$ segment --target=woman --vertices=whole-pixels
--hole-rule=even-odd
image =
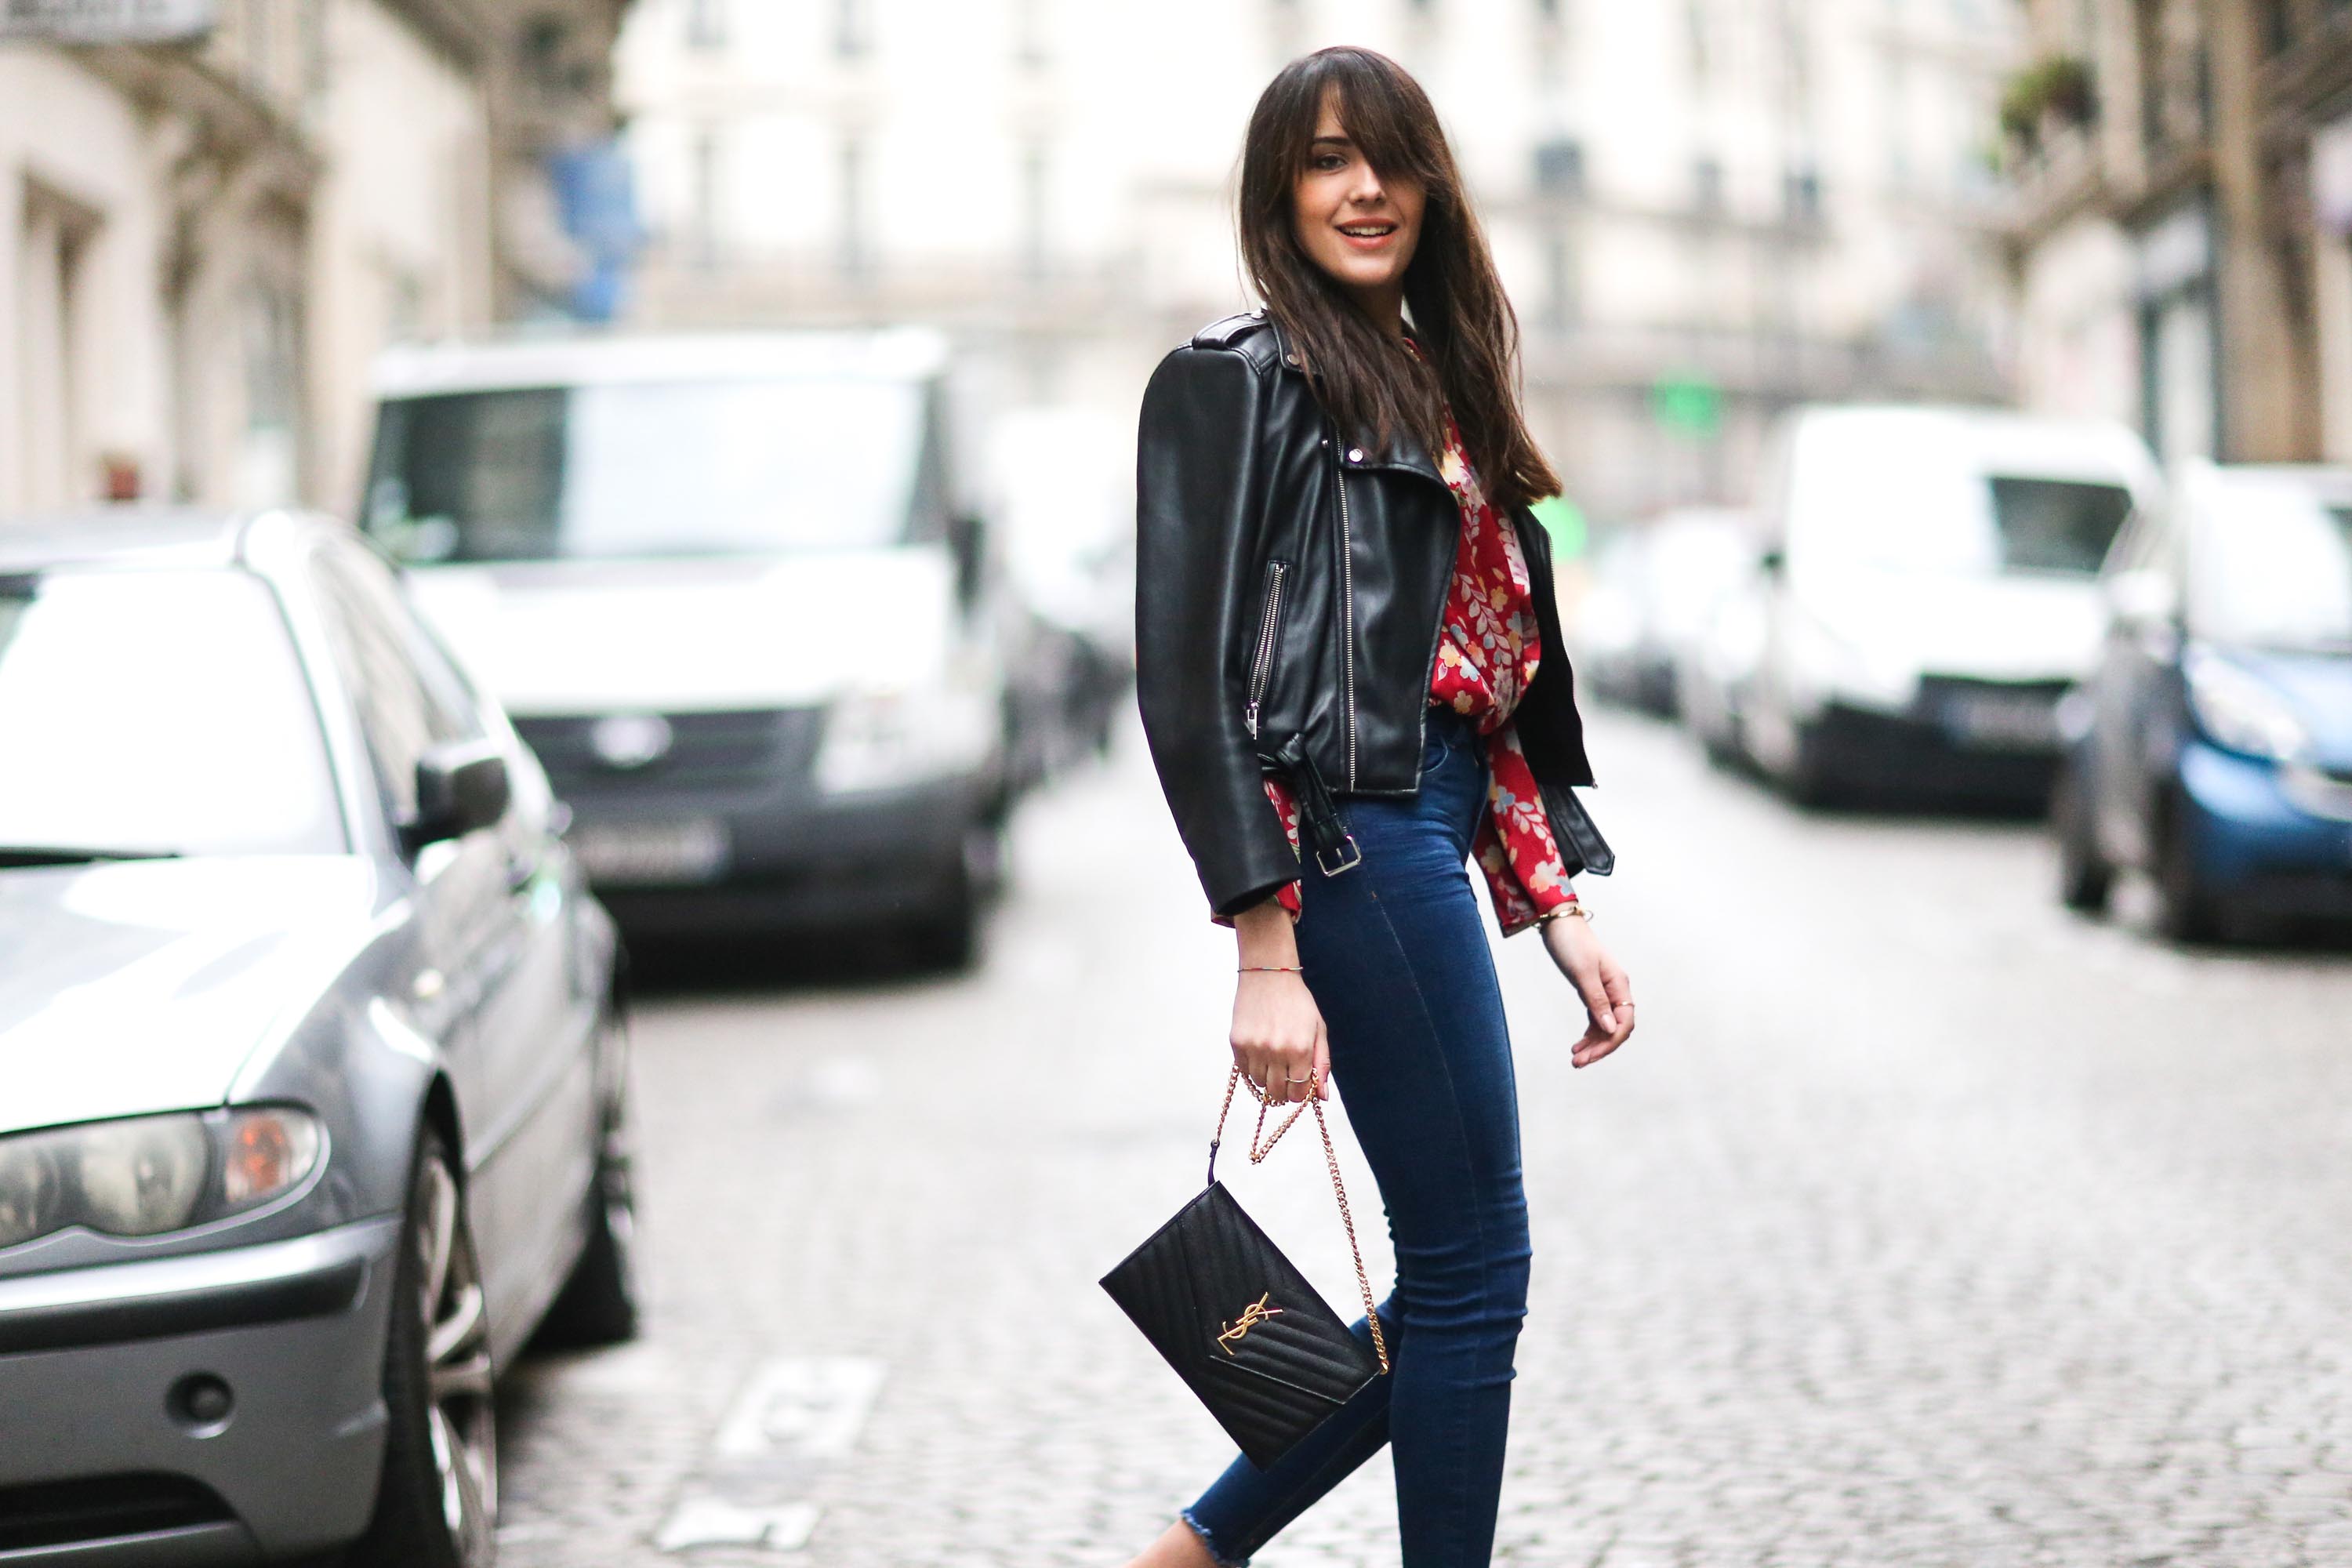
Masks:
[[[1552,595],[1549,549],[1526,504],[1560,487],[1527,431],[1516,400],[1516,326],[1433,109],[1401,67],[1369,50],[1333,47],[1291,63],[1265,91],[1250,121],[1240,186],[1240,240],[1265,310],[1213,324],[1161,363],[1143,403],[1139,464],[1139,694],[1156,768],[1215,916],[1237,931],[1239,973],[1231,1037],[1234,1059],[1262,1095],[1281,1102],[1325,1097],[1335,1076],[1387,1208],[1399,1279],[1381,1315],[1394,1366],[1268,1471],[1238,1458],[1135,1568],[1240,1564],[1384,1443],[1392,1447],[1405,1568],[1465,1568],[1490,1556],[1529,1254],[1512,1067],[1497,983],[1464,867],[1476,858],[1507,933],[1535,926],[1590,1016],[1571,1060],[1589,1067],[1624,1043],[1634,1025],[1628,979],[1591,934],[1559,848],[1578,785],[1591,783]]]

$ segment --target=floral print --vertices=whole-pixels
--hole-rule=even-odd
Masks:
[[[1462,529],[1431,682],[1431,701],[1470,719],[1486,740],[1489,783],[1488,809],[1476,828],[1470,853],[1486,879],[1496,915],[1506,936],[1528,928],[1548,911],[1576,900],[1510,715],[1537,673],[1542,651],[1526,561],[1509,517],[1488,504],[1469,463],[1460,433],[1449,413],[1439,469],[1461,509]],[[1299,846],[1298,808],[1286,782],[1269,777],[1265,785],[1296,853]],[[1301,909],[1297,882],[1278,889],[1277,898],[1295,918]]]

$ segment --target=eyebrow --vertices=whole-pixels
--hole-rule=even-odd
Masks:
[[[1345,135],[1336,136],[1318,136],[1311,139],[1310,145],[1319,145],[1325,143],[1330,143],[1342,146],[1353,146],[1352,139]]]

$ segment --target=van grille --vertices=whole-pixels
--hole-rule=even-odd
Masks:
[[[619,764],[600,754],[595,737],[604,716],[533,717],[515,720],[516,731],[538,755],[558,794],[571,799],[622,797],[637,794],[761,793],[804,774],[812,764],[823,718],[821,708],[666,714],[669,746],[663,754],[635,766]]]
[[[133,1474],[61,1482],[0,1488],[0,1552],[84,1543],[232,1520],[230,1510],[214,1492],[189,1479],[158,1474]]]

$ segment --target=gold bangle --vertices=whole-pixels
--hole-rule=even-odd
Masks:
[[[1583,920],[1590,925],[1594,918],[1591,912],[1578,900],[1572,900],[1537,915],[1538,925],[1547,924],[1554,921],[1573,916]]]

